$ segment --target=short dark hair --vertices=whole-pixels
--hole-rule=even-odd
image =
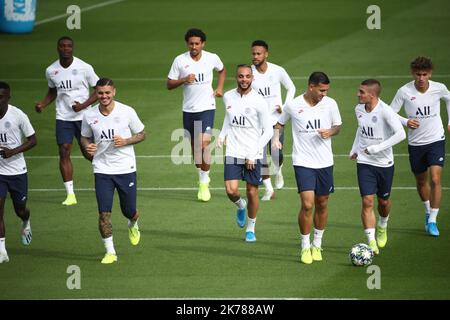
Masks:
[[[378,80],[374,79],[367,79],[363,81],[362,80],[361,85],[372,87],[375,92],[377,96],[379,96],[381,92],[381,84]]]
[[[0,81],[0,89],[1,89],[9,90],[10,92],[10,88],[9,84],[3,81]]]
[[[192,28],[188,30],[185,35],[185,41],[188,42],[190,37],[199,37],[203,43],[204,42],[206,41],[206,34],[201,30],[196,28]]]
[[[327,75],[323,72],[317,71],[318,72],[313,72],[310,76],[308,80],[308,84],[310,85],[311,84],[316,85],[316,86],[320,84],[329,84],[330,82],[330,81]]]
[[[410,65],[412,71],[413,70],[432,70],[433,68],[433,64],[431,58],[422,56],[420,56],[413,60]]]
[[[252,42],[252,47],[256,46],[260,46],[264,47],[268,52],[269,48],[269,47],[267,43],[263,40],[256,40]]]
[[[253,74],[253,72],[252,67],[250,65],[246,64],[238,64],[236,68],[236,72],[239,68],[249,68]]]
[[[68,36],[63,36],[59,38],[57,42],[58,46],[59,45],[61,41],[66,40],[68,40],[72,42],[72,46],[74,43],[74,42],[72,38]]]
[[[101,78],[97,81],[96,86],[96,87],[101,86],[99,87],[104,86],[110,86],[115,87],[113,80],[112,80],[108,78]]]

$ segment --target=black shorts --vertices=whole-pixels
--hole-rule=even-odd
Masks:
[[[231,157],[225,157],[224,172],[224,181],[235,180],[241,180],[245,181],[250,184],[257,186],[262,185],[261,166],[261,160],[256,160],[255,166],[255,170],[247,170],[245,164],[245,160]]]
[[[204,133],[208,134],[212,134],[212,130],[214,125],[215,110],[208,110],[200,112],[193,113],[187,112],[183,112],[183,124],[185,131],[185,136],[191,138],[196,137],[200,134]]]
[[[95,187],[99,213],[100,212],[111,212],[113,204],[114,190],[117,189],[119,196],[121,210],[123,215],[129,219],[132,219],[137,211],[136,208],[137,188],[136,183],[136,172],[115,175],[96,173],[94,174],[95,178]]]
[[[70,121],[56,120],[56,127],[55,125],[56,133],[56,139],[58,145],[67,144],[72,144],[74,136],[77,140],[80,144],[81,130],[81,125],[82,121]]]
[[[324,196],[334,192],[333,170],[333,166],[322,168],[316,169],[299,166],[294,166],[295,175],[299,194],[300,193],[306,191],[314,191],[316,196]]]
[[[8,192],[10,193],[12,200],[15,204],[24,205],[26,204],[27,198],[28,184],[27,173],[16,175],[8,175],[0,175],[0,198],[6,198]]]
[[[390,196],[393,182],[394,170],[394,166],[386,167],[378,167],[366,164],[357,163],[357,170],[358,182],[361,196],[364,196],[377,194],[378,197],[387,200]]]
[[[418,174],[425,172],[429,167],[433,165],[444,166],[445,158],[445,140],[441,140],[436,142],[425,145],[419,146],[414,146],[408,145],[409,158],[411,169],[413,173]]]

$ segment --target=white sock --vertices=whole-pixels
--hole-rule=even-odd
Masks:
[[[322,242],[323,232],[324,234],[324,228],[323,230],[315,229],[314,227],[314,232],[313,245],[314,247],[321,248]]]
[[[439,208],[431,208],[430,213],[429,220],[428,218],[428,223],[436,223],[437,216],[439,211]]]
[[[22,222],[22,229],[29,229],[30,227],[30,219],[27,220]]]
[[[369,243],[371,243],[369,242],[375,240],[375,228],[367,228],[369,229],[365,229],[364,231],[367,237]]]
[[[128,222],[128,228],[133,228],[134,226],[138,227],[137,222],[139,221],[137,220],[133,220],[129,219]]]
[[[6,252],[5,242],[5,238],[0,238],[0,252]]]
[[[283,165],[279,166],[279,167],[275,165],[274,166],[275,174],[281,174],[282,168]]]
[[[264,184],[266,190],[270,190],[273,191],[273,186],[272,186],[270,177],[268,178],[263,180],[263,184]]]
[[[66,181],[68,182],[64,182],[64,184],[66,191],[67,194],[74,194],[73,183],[73,181]]]
[[[378,222],[378,226],[384,229],[385,228],[387,228],[387,224],[389,219],[389,214],[387,217],[382,217],[381,215]]]
[[[211,171],[204,171],[200,169],[199,172],[199,181],[202,183],[207,183],[209,180],[209,172]]]
[[[237,208],[244,209],[247,205],[247,203],[245,199],[241,198],[239,200],[234,203],[239,207]]]
[[[248,220],[246,232],[250,232],[248,231],[254,232],[255,228],[256,220],[256,218],[252,219],[253,218],[248,218]]]
[[[113,236],[111,236],[108,238],[102,239],[104,243],[105,247],[107,253],[116,254],[114,247],[113,240]]]
[[[310,234],[305,235],[301,234],[301,245],[302,249],[309,249],[311,247],[310,240]]]
[[[426,214],[430,214],[431,207],[430,206],[430,202],[428,199],[427,201],[423,201],[424,209],[425,207],[425,212]]]

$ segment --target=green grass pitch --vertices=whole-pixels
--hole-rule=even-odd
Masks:
[[[408,63],[419,54],[431,56],[436,66],[433,79],[450,86],[450,3],[446,0],[376,1],[381,9],[381,30],[370,30],[366,27],[368,0],[334,1],[259,0],[239,1],[157,1],[127,0],[81,13],[81,30],[67,30],[65,18],[38,25],[31,35],[0,35],[0,78],[13,86],[11,104],[21,107],[29,116],[37,132],[38,146],[26,154],[29,171],[29,204],[34,238],[30,247],[22,247],[19,236],[20,220],[14,216],[9,198],[6,207],[6,241],[10,262],[0,265],[0,299],[110,298],[310,298],[407,299],[449,299],[450,229],[450,168],[444,168],[442,182],[444,188],[439,218],[440,238],[431,238],[423,231],[423,209],[414,187],[414,179],[409,170],[406,141],[395,147],[396,165],[388,245],[374,261],[381,271],[381,289],[368,290],[366,269],[351,266],[347,257],[352,244],[366,241],[360,219],[360,197],[357,188],[355,164],[346,158],[353,141],[356,125],[353,112],[359,83],[368,77],[378,77],[383,86],[382,98],[389,104],[399,86],[410,80]],[[314,70],[324,70],[332,80],[329,95],[337,100],[343,120],[342,133],[333,139],[336,190],[329,201],[329,223],[324,236],[324,262],[304,265],[299,262],[299,233],[297,223],[299,204],[290,157],[286,160],[284,171],[287,189],[277,192],[276,200],[260,205],[256,230],[258,241],[252,245],[244,242],[244,232],[235,225],[235,208],[227,199],[223,186],[223,165],[212,165],[212,200],[206,204],[196,201],[196,172],[192,164],[174,165],[168,156],[179,141],[171,141],[172,131],[181,127],[181,88],[169,92],[164,86],[173,57],[186,50],[183,37],[186,30],[195,26],[204,30],[208,37],[205,49],[218,54],[229,69],[225,89],[234,88],[234,66],[240,63],[250,63],[250,42],[261,37],[270,44],[270,61],[284,66],[297,86],[297,96],[305,89],[307,76]],[[134,148],[138,157],[138,206],[140,213],[141,243],[135,248],[129,243],[126,224],[116,201],[113,210],[114,239],[119,259],[118,263],[106,266],[99,263],[105,251],[97,227],[97,211],[91,165],[74,149],[75,186],[79,205],[65,208],[60,204],[65,195],[59,172],[54,131],[54,109],[51,105],[41,114],[34,113],[34,103],[46,93],[45,68],[57,58],[56,39],[66,34],[75,38],[75,55],[92,64],[99,75],[113,78],[117,85],[117,99],[134,107],[147,127],[148,139]],[[37,21],[63,14],[72,0],[38,0]],[[77,265],[81,271],[81,290],[67,289],[67,267]],[[223,103],[219,99],[215,126],[220,129],[223,119]],[[82,9],[103,1],[76,0]],[[289,129],[285,152],[291,153],[291,138]],[[447,123],[447,114],[442,103],[442,120]]]

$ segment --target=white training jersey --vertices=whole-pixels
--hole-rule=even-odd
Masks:
[[[133,145],[128,145],[121,147],[115,147],[113,137],[115,135],[120,136],[125,139],[144,130],[144,125],[139,118],[133,108],[115,100],[115,105],[113,110],[110,114],[106,116],[101,113],[99,109],[99,105],[94,106],[85,112],[82,122],[81,136],[93,139],[93,143],[97,144],[97,148],[92,162],[94,173],[110,174],[113,175],[131,173],[136,171],[136,160]]]
[[[252,65],[253,74],[254,78],[252,84],[252,88],[256,90],[259,94],[265,98],[269,107],[272,125],[275,125],[278,121],[280,114],[277,110],[277,106],[283,107],[281,88],[281,83],[287,91],[285,103],[287,103],[293,99],[295,94],[296,89],[294,84],[287,73],[284,68],[275,64],[267,62],[267,69],[264,73],[260,73],[254,65]]]
[[[450,120],[450,92],[444,84],[430,80],[428,90],[424,93],[419,92],[416,88],[413,81],[406,84],[398,90],[391,104],[394,111],[398,113],[403,105],[408,119],[418,119],[421,125],[415,129],[408,128],[408,141],[409,145],[417,146],[429,144],[441,140],[445,140],[445,133],[440,114],[440,99],[444,99],[447,105],[447,111]],[[406,125],[406,121],[404,121],[403,125]]]
[[[394,163],[394,159],[392,147],[407,137],[400,121],[395,112],[389,106],[379,99],[378,103],[371,112],[367,112],[364,104],[358,104],[355,108],[355,112],[358,125],[352,150],[350,155],[357,153],[357,162],[380,167],[391,167]],[[370,154],[363,152],[367,149]]]
[[[192,59],[189,52],[186,52],[176,57],[174,60],[167,78],[174,80],[178,80],[191,74],[195,74],[195,81],[192,83],[183,83],[183,111],[193,113],[209,110],[214,110],[216,107],[213,86],[212,88],[213,78],[213,70],[219,71],[223,70],[224,66],[218,55],[203,50],[199,62]]]
[[[25,139],[35,134],[35,132],[31,124],[27,115],[19,109],[11,105],[8,105],[8,109],[4,117],[0,119],[0,149],[4,147],[9,149],[13,149],[22,145]],[[26,173],[27,171],[26,163],[22,152],[9,158],[0,158],[0,175],[17,175]]]
[[[293,165],[306,167],[316,169],[329,167],[334,164],[332,151],[331,138],[323,139],[318,132],[319,129],[329,129],[333,126],[340,126],[342,122],[337,103],[334,99],[326,96],[317,104],[314,106],[309,105],[304,98],[304,93],[285,105],[286,106],[278,122],[284,126],[291,118],[292,122],[293,146],[292,158]]]
[[[270,122],[270,118],[267,103],[253,88],[248,94],[242,96],[236,89],[232,89],[224,94],[225,116],[222,129],[219,138],[226,141],[226,156],[242,159],[254,160],[263,158],[263,148],[273,136],[273,128]]]
[[[75,101],[83,103],[89,98],[90,94],[89,89],[95,86],[99,78],[94,71],[92,66],[79,59],[74,57],[71,65],[67,68],[62,67],[59,60],[57,60],[46,69],[46,77],[50,88],[57,88],[56,107],[56,120],[73,121],[78,121],[82,120],[85,109],[79,112],[73,111],[72,106]]]

